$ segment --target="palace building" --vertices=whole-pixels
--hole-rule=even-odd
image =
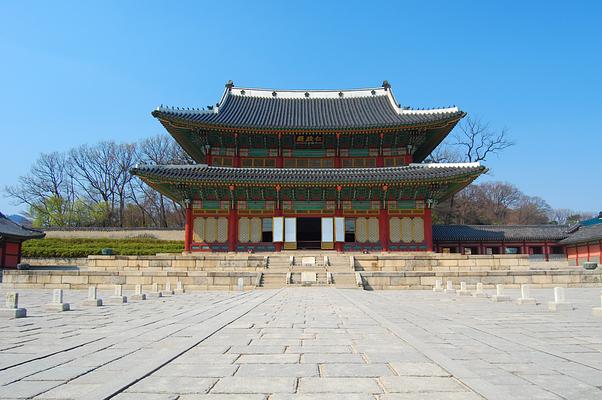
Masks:
[[[466,186],[487,169],[477,163],[429,164],[423,162],[466,113],[455,107],[420,110],[399,106],[386,80],[381,87],[349,90],[284,90],[239,88],[229,81],[219,103],[206,109],[159,107],[152,113],[197,164],[191,165],[139,165],[131,171],[152,187],[186,206],[185,251],[277,251],[293,249],[316,249],[346,251],[433,251],[431,208]]]

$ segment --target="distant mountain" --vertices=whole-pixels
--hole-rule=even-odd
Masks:
[[[32,223],[30,220],[23,216],[15,214],[7,216],[9,219],[18,224],[28,227],[30,227]]]

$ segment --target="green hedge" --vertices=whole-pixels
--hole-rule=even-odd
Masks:
[[[86,257],[89,255],[100,255],[103,248],[111,248],[114,255],[154,255],[157,253],[178,253],[183,251],[184,247],[183,241],[164,241],[155,239],[143,238],[113,239],[69,239],[48,238],[44,239],[30,240],[23,243],[22,255],[25,257]]]

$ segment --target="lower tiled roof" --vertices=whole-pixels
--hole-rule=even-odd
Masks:
[[[27,240],[25,239],[30,239],[43,238],[45,235],[45,233],[41,231],[24,227],[16,223],[1,213],[0,214],[0,237],[6,237]]]
[[[580,226],[575,232],[571,233],[569,237],[565,239],[560,242],[561,244],[566,245],[602,240],[602,224],[597,224],[593,225],[585,226]]]
[[[568,237],[567,229],[569,227],[565,225],[433,225],[433,241],[522,241],[545,240],[560,240]]]
[[[486,168],[477,164],[430,165],[426,164],[416,164],[400,167],[362,168],[328,168],[324,169],[278,168],[248,168],[214,167],[200,164],[198,165],[154,165],[138,166],[130,171],[134,174],[151,179],[185,182],[259,184],[265,183],[290,184],[306,184],[311,183],[330,184],[334,185],[355,183],[374,184],[390,184],[412,182],[425,182],[445,180],[467,177],[475,177],[486,171]]]

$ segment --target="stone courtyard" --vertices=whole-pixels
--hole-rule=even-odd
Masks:
[[[328,288],[288,288],[269,290],[188,293],[100,307],[82,307],[87,291],[65,290],[64,301],[71,304],[71,312],[49,312],[42,307],[52,299],[52,290],[19,289],[20,306],[27,308],[28,318],[0,320],[0,398],[5,399],[258,399],[280,400],[292,399],[602,399],[602,317],[592,316],[592,307],[600,307],[600,288],[568,288],[565,296],[576,308],[572,311],[550,312],[546,303],[554,298],[552,289],[531,289],[539,305],[518,305],[514,301],[495,303],[488,299],[423,291],[369,291]],[[513,300],[520,296],[517,289],[505,290]],[[101,290],[99,297],[107,300],[113,293]]]

